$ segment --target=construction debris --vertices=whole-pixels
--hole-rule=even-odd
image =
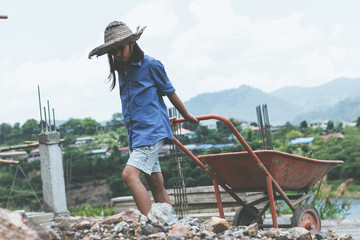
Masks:
[[[149,213],[147,216],[148,219],[153,222],[158,222],[162,224],[165,224],[170,225],[175,224],[178,220],[174,210],[170,204],[166,203],[155,203],[153,204],[152,205]]]
[[[50,239],[49,233],[45,231],[42,227],[37,224],[33,223],[24,213],[20,212],[16,212],[5,209],[0,209],[0,239],[5,240],[15,239],[20,240],[31,240],[46,239]]]
[[[230,225],[226,220],[214,218],[203,222],[195,218],[186,217],[171,225],[151,221],[137,210],[133,209],[105,218],[96,217],[92,218],[74,217],[68,218],[55,218],[50,222],[39,225],[34,223],[26,217],[25,213],[14,212],[4,209],[0,209],[0,239],[35,240],[35,239],[58,240],[73,240],[82,239],[86,240],[107,239],[164,239],[168,240],[191,239],[224,239],[228,240],[235,239],[288,240],[307,240],[324,239],[333,240],[337,239],[348,240],[354,239],[348,234],[339,237],[337,233],[331,230],[320,232],[313,236],[306,229],[298,227],[290,229],[276,229],[272,228],[263,230],[259,230],[257,224],[235,227]],[[214,229],[218,232],[214,232],[209,229]],[[215,228],[212,224],[218,225]]]

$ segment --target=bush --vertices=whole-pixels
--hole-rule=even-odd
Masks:
[[[106,216],[110,216],[114,214],[114,210],[112,205],[92,206],[88,204],[87,204],[77,208],[71,208],[70,211],[71,215],[74,216],[79,216],[88,217],[92,216],[94,217],[99,216],[103,217]]]

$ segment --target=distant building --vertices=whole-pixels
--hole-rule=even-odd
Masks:
[[[311,144],[314,139],[314,137],[307,137],[305,138],[296,138],[289,141],[288,143],[292,145],[299,144]]]
[[[91,144],[92,142],[92,141],[96,140],[95,138],[91,137],[80,137],[82,138],[77,138],[75,141],[75,145],[82,145]]]
[[[40,159],[40,155],[39,148],[40,147],[36,148],[29,152],[31,153],[27,154],[26,161],[28,162],[32,162],[32,161]]]
[[[331,137],[342,138],[344,137],[344,135],[340,133],[334,133],[336,134],[321,135],[320,137],[326,140]]]
[[[186,129],[182,127],[181,126],[180,131],[181,135],[187,136],[191,136],[195,134],[193,131]]]
[[[86,153],[88,155],[92,158],[96,157],[94,156],[99,156],[103,159],[107,157],[109,155],[107,154],[108,150],[106,149],[96,149],[92,150]]]
[[[163,156],[171,154],[170,153],[170,145],[166,144],[164,144],[161,148],[159,152],[159,156]],[[120,153],[120,155],[123,155],[129,152],[129,147],[119,147],[118,149]],[[107,153],[107,157],[108,156],[111,154],[112,150],[113,149],[108,149],[106,153]]]
[[[250,126],[250,129],[254,131],[259,131],[260,129],[260,127],[258,126]]]
[[[327,128],[328,120],[322,121],[324,120],[313,120],[309,122],[309,126],[312,128],[320,128],[325,129]]]
[[[343,125],[343,127],[347,126],[354,127],[355,129],[356,125],[356,122],[344,122]]]
[[[205,126],[209,129],[211,130],[215,130],[217,129],[217,125],[216,124],[217,120],[215,119],[209,119],[211,120],[201,121],[199,123],[200,125]]]

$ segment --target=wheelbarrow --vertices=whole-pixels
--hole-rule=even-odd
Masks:
[[[214,119],[224,122],[230,129],[246,150],[247,151],[241,152],[202,155],[197,158],[182,144],[174,137],[174,143],[212,178],[214,188],[220,217],[224,219],[224,214],[219,189],[219,185],[242,206],[235,213],[233,224],[236,226],[241,225],[249,225],[253,223],[258,223],[260,228],[287,228],[299,226],[309,230],[312,235],[321,230],[321,223],[318,212],[312,204],[314,197],[310,190],[333,166],[344,162],[340,161],[317,160],[272,150],[265,150],[253,151],[233,125],[229,120],[223,117],[215,115],[208,115],[196,117],[199,121]],[[293,212],[291,220],[291,224],[278,224],[275,206],[275,200],[284,201]],[[236,194],[240,192],[263,192],[265,196],[249,203],[247,203]],[[263,224],[263,217],[269,208],[271,213],[272,224]],[[170,123],[174,124],[186,121],[183,119],[172,118]],[[262,209],[258,209],[254,206],[265,202],[265,206]]]

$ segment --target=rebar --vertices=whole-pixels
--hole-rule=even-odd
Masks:
[[[178,217],[181,218],[185,217],[187,215],[188,207],[185,179],[184,170],[183,172],[182,164],[184,160],[184,156],[182,152],[174,145],[176,144],[171,144],[170,148],[171,156],[170,167],[172,171],[172,182],[173,186],[175,203],[174,205],[174,209]],[[176,124],[172,126],[173,136],[178,137],[181,133],[181,129],[180,124]],[[180,115],[174,107],[169,110],[169,117],[180,117]]]
[[[265,104],[263,104],[261,108],[260,105],[256,107],[257,117],[258,121],[259,133],[263,144],[263,148],[266,150],[271,150],[273,149],[272,144],[270,130],[270,124],[268,114],[267,105]]]
[[[270,128],[270,123],[269,119],[268,114],[267,104],[263,104],[262,108],[263,112],[264,121],[265,127],[265,131],[266,145],[266,149],[268,150],[272,150],[273,148],[271,139]]]
[[[38,98],[39,102],[40,114],[40,120],[41,128],[41,132],[43,132],[43,126],[42,113],[41,104],[40,89],[39,84],[38,87]]]
[[[46,109],[44,106],[44,110],[45,124],[45,132],[48,132],[47,120],[46,115]]]
[[[49,100],[47,100],[48,111],[48,115],[49,119],[48,118],[49,122],[48,126],[49,124],[49,130],[51,133],[51,122],[50,115],[51,117],[50,111]]]
[[[53,117],[54,131],[56,131],[55,117],[55,112],[53,107],[52,109]]]

